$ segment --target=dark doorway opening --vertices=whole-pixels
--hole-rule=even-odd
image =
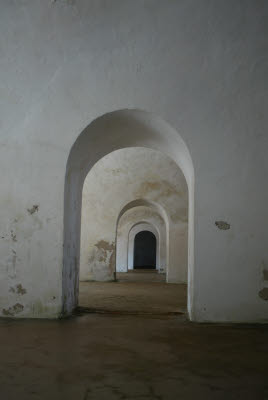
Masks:
[[[134,261],[133,265],[134,269],[156,269],[156,237],[152,232],[148,231],[142,231],[137,233],[134,240]]]

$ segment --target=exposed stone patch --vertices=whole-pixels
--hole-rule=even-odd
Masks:
[[[216,221],[215,224],[218,228],[218,229],[223,230],[229,230],[230,228],[230,224],[224,221]]]
[[[13,306],[14,314],[16,314],[22,312],[22,311],[24,308],[24,306],[22,304],[18,303],[17,303]]]
[[[90,268],[90,272],[94,275],[92,279],[96,279],[96,275],[100,280],[111,277],[114,271],[115,263],[115,246],[114,242],[110,243],[104,240],[101,240],[95,244],[92,250],[88,259],[89,264]]]
[[[7,309],[9,310],[4,309],[2,310],[2,314],[6,316],[11,316],[15,314],[13,313],[11,308]]]
[[[12,307],[7,308],[9,309],[3,309],[2,311],[3,315],[8,316],[13,316],[23,311],[24,307],[22,304],[18,303],[17,303]]]
[[[260,291],[259,292],[259,297],[262,299],[267,301],[268,299],[268,288],[264,288]]]
[[[30,215],[35,214],[33,213],[38,212],[39,208],[39,205],[33,205],[32,208],[28,209],[27,210]]]
[[[23,286],[21,284],[17,284],[15,288],[14,287],[10,287],[9,292],[14,293],[16,292],[18,294],[23,295],[28,292],[27,291],[24,287],[23,289]]]
[[[17,284],[19,285],[16,285],[17,293],[23,295],[28,291],[24,288],[23,288],[21,284]]]

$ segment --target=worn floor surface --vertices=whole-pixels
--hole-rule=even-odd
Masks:
[[[159,271],[143,270],[131,270],[133,271],[129,271],[126,273],[122,273],[118,272],[116,273],[116,277],[119,282],[125,282],[129,281],[136,282],[166,282],[166,274],[161,274],[157,272]]]
[[[268,326],[246,325],[214,325],[189,323],[183,315],[173,316],[151,314],[145,315],[136,315],[112,314],[108,312],[104,314],[86,314],[61,321],[37,320],[0,320],[0,400],[46,400],[127,400],[194,400],[199,399],[212,400],[268,400]],[[158,290],[158,298],[153,294],[158,286],[156,282],[151,294],[147,289],[151,304],[154,298],[159,307],[165,291]],[[134,308],[147,301],[145,296]],[[142,287],[135,294],[146,293]],[[134,293],[129,285],[129,292],[134,299]]]
[[[79,291],[79,304],[83,307],[87,307],[92,310],[126,313],[143,314],[164,314],[186,312],[187,304],[187,286],[184,284],[167,284],[164,282],[153,282],[127,281],[115,282],[80,282]]]
[[[268,398],[268,326],[233,326],[199,325],[182,320],[182,317],[128,316],[90,314],[64,321],[0,321],[0,398],[4,400],[29,400],[34,399],[63,400],[117,400],[126,399],[193,400],[197,399],[216,400],[264,400]]]

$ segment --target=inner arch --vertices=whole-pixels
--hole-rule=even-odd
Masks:
[[[134,269],[156,269],[156,237],[152,232],[147,230],[143,230],[136,234],[134,240],[134,246],[133,265]]]

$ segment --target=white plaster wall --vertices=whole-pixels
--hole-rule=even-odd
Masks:
[[[154,234],[156,241],[156,270],[163,272],[165,271],[166,264],[166,260],[163,255],[160,249],[160,243],[165,242],[163,235],[160,239],[160,234],[159,230],[149,223],[145,223],[141,222],[131,228],[129,232],[128,238],[127,255],[127,261],[128,259],[127,268],[129,270],[134,270],[134,248],[135,236],[139,233],[143,231],[148,231]]]
[[[1,179],[0,216],[1,225],[0,262],[0,312],[2,316],[33,317],[56,317],[61,313],[64,296],[62,291],[64,186],[67,160],[71,147],[83,129],[97,117],[113,110],[138,108],[153,112],[168,121],[179,132],[189,148],[195,170],[195,266],[190,279],[194,281],[191,318],[200,321],[267,321],[267,303],[258,293],[264,289],[264,273],[268,268],[267,241],[268,198],[267,179],[267,128],[268,124],[267,101],[267,21],[268,3],[262,0],[210,1],[115,0],[108,2],[104,0],[54,1],[42,0],[2,1],[0,17],[0,91],[0,157]],[[217,220],[228,221],[230,230],[220,230],[214,225]],[[31,214],[33,205],[39,205],[39,210]]]
[[[136,207],[127,211],[117,222],[120,212],[127,203],[136,199],[141,199],[154,202],[165,209],[169,217],[168,230],[172,232],[170,243],[170,248],[175,250],[173,256],[170,260],[170,269],[173,282],[187,281],[188,190],[185,179],[181,171],[175,163],[162,153],[154,150],[143,148],[129,148],[113,152],[101,159],[91,170],[86,178],[84,183],[82,199],[80,269],[80,280],[113,280],[115,268],[115,243],[117,235],[117,263],[120,271],[124,265],[127,269],[127,247],[129,231],[134,224],[143,220],[155,223],[163,230],[167,229],[163,219],[156,211],[144,206]],[[163,239],[162,247],[167,247],[166,239]]]

